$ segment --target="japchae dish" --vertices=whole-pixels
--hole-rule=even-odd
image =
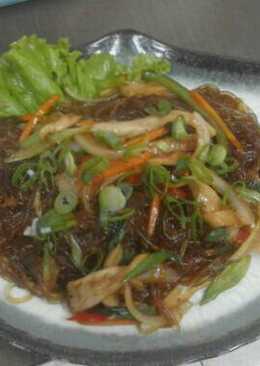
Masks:
[[[31,294],[56,302],[65,302],[71,311],[71,320],[90,325],[111,325],[136,324],[142,332],[148,333],[160,328],[177,326],[189,308],[192,295],[199,289],[204,289],[201,305],[213,300],[226,290],[236,285],[245,275],[250,264],[250,253],[259,247],[260,184],[259,179],[260,135],[255,116],[240,98],[209,84],[190,90],[169,76],[170,66],[167,60],[148,55],[137,56],[129,66],[121,64],[110,54],[96,54],[85,60],[78,51],[71,51],[66,39],[52,45],[35,36],[25,37],[14,43],[0,58],[0,217],[0,274],[12,284],[5,290],[9,302],[18,303],[29,299]],[[29,291],[27,296],[20,298],[14,297],[11,292],[13,284]]]

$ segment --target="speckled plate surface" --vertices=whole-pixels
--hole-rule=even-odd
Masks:
[[[260,336],[260,291],[248,301],[242,302],[246,296],[237,295],[241,304],[232,311],[232,294],[226,295],[230,302],[230,311],[222,314],[196,326],[178,330],[169,330],[157,333],[146,337],[121,329],[112,333],[85,329],[81,326],[66,326],[48,321],[48,314],[43,318],[39,307],[39,317],[16,306],[11,306],[0,300],[0,335],[16,346],[54,358],[61,358],[82,364],[103,366],[108,365],[136,365],[141,366],[178,365],[182,363],[200,360],[228,352],[244,344],[251,342]],[[172,47],[159,42],[147,36],[134,31],[125,30],[113,33],[83,47],[86,56],[99,51],[109,52],[119,58],[123,62],[127,62],[135,55],[139,53],[149,53],[159,56],[166,57],[172,61],[174,77],[190,87],[205,83],[215,83],[221,88],[230,90],[244,99],[259,117],[260,113],[260,103],[258,99],[260,92],[260,64],[246,62],[197,53]],[[247,287],[254,281],[254,275],[252,271],[252,279],[248,282]]]

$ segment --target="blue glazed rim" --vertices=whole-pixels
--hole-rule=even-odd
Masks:
[[[29,0],[0,0],[0,7],[8,6],[13,5],[27,1]]]

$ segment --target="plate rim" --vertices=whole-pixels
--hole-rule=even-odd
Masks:
[[[239,332],[231,332],[211,342],[190,346],[188,352],[181,347],[175,351],[168,349],[162,349],[154,351],[129,351],[121,353],[96,351],[88,349],[76,349],[72,347],[65,347],[51,342],[41,338],[35,338],[22,330],[11,326],[4,320],[0,319],[0,336],[12,346],[34,354],[36,353],[42,358],[42,362],[46,362],[46,357],[60,359],[65,359],[69,361],[88,365],[97,364],[100,366],[134,365],[151,366],[168,366],[199,361],[220,356],[233,351],[260,338],[260,317],[258,321],[245,327]],[[132,29],[122,29],[110,32],[90,42],[83,44],[81,49],[86,50],[97,43],[116,36],[124,37],[141,36],[148,40],[156,42],[166,48],[175,55],[178,62],[190,66],[196,61],[196,68],[200,68],[217,71],[228,71],[230,73],[260,74],[260,62],[258,62],[225,56],[178,47],[161,41],[148,34]]]

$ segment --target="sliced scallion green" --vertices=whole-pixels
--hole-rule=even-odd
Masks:
[[[206,145],[201,146],[199,150],[196,155],[197,159],[203,162],[203,163],[207,162],[208,158],[208,156],[210,149],[210,145],[208,144],[204,144]]]
[[[95,136],[99,141],[116,150],[118,150],[122,148],[122,144],[120,138],[114,133],[110,131],[97,131],[95,134]]]
[[[77,223],[75,219],[73,214],[70,213],[66,214],[59,214],[56,210],[52,209],[48,211],[44,214],[44,215],[40,217],[37,223],[37,232],[38,232],[40,236],[48,235],[52,233],[63,231],[65,231],[75,226],[76,226]]]
[[[195,178],[202,182],[207,184],[211,184],[213,179],[211,172],[202,162],[196,159],[190,159],[189,162],[189,167],[194,178]]]
[[[93,157],[86,162],[83,167],[82,179],[85,183],[89,183],[95,176],[101,173],[107,168],[109,164],[109,160],[103,157]]]
[[[125,207],[127,200],[126,196],[124,194],[120,188],[114,185],[109,185],[105,187],[100,191],[99,196],[99,202],[100,210],[102,211],[111,212],[113,213],[121,210]]]
[[[20,188],[23,192],[31,188],[36,181],[37,180],[36,165],[35,163],[30,162],[26,162],[21,164],[16,168],[11,180],[13,186]]]
[[[64,153],[64,160],[65,170],[68,175],[73,176],[75,173],[77,169],[77,168],[74,157],[71,151],[70,152],[69,150]]]
[[[151,254],[141,262],[134,267],[130,272],[129,271],[125,277],[124,281],[126,282],[146,272],[155,268],[155,267],[169,259],[171,259],[173,255],[171,253],[164,251],[158,251],[160,252],[153,253]]]
[[[209,165],[213,166],[211,167],[220,166],[224,162],[227,156],[227,149],[222,145],[216,144],[211,147],[209,152],[208,154],[208,158],[207,160]]]
[[[164,99],[160,100],[156,106],[150,106],[145,108],[145,112],[150,115],[160,116],[164,116],[168,114],[169,114],[172,109],[172,104],[167,100]]]
[[[241,186],[242,187],[237,187],[236,190],[239,195],[247,201],[253,203],[260,203],[260,193],[255,190],[249,189],[245,187]]]
[[[66,214],[72,212],[76,207],[78,203],[78,199],[76,194],[74,192],[70,191],[64,191],[59,193],[55,200],[54,205],[55,210],[60,214]]]
[[[171,132],[172,137],[177,140],[180,141],[184,139],[188,136],[185,125],[186,124],[185,119],[183,116],[178,116],[174,122],[172,123]]]
[[[164,166],[155,164],[148,164],[145,169],[144,174],[144,182],[147,188],[151,195],[152,195],[157,192],[160,192],[170,183],[171,177],[169,172]]]

